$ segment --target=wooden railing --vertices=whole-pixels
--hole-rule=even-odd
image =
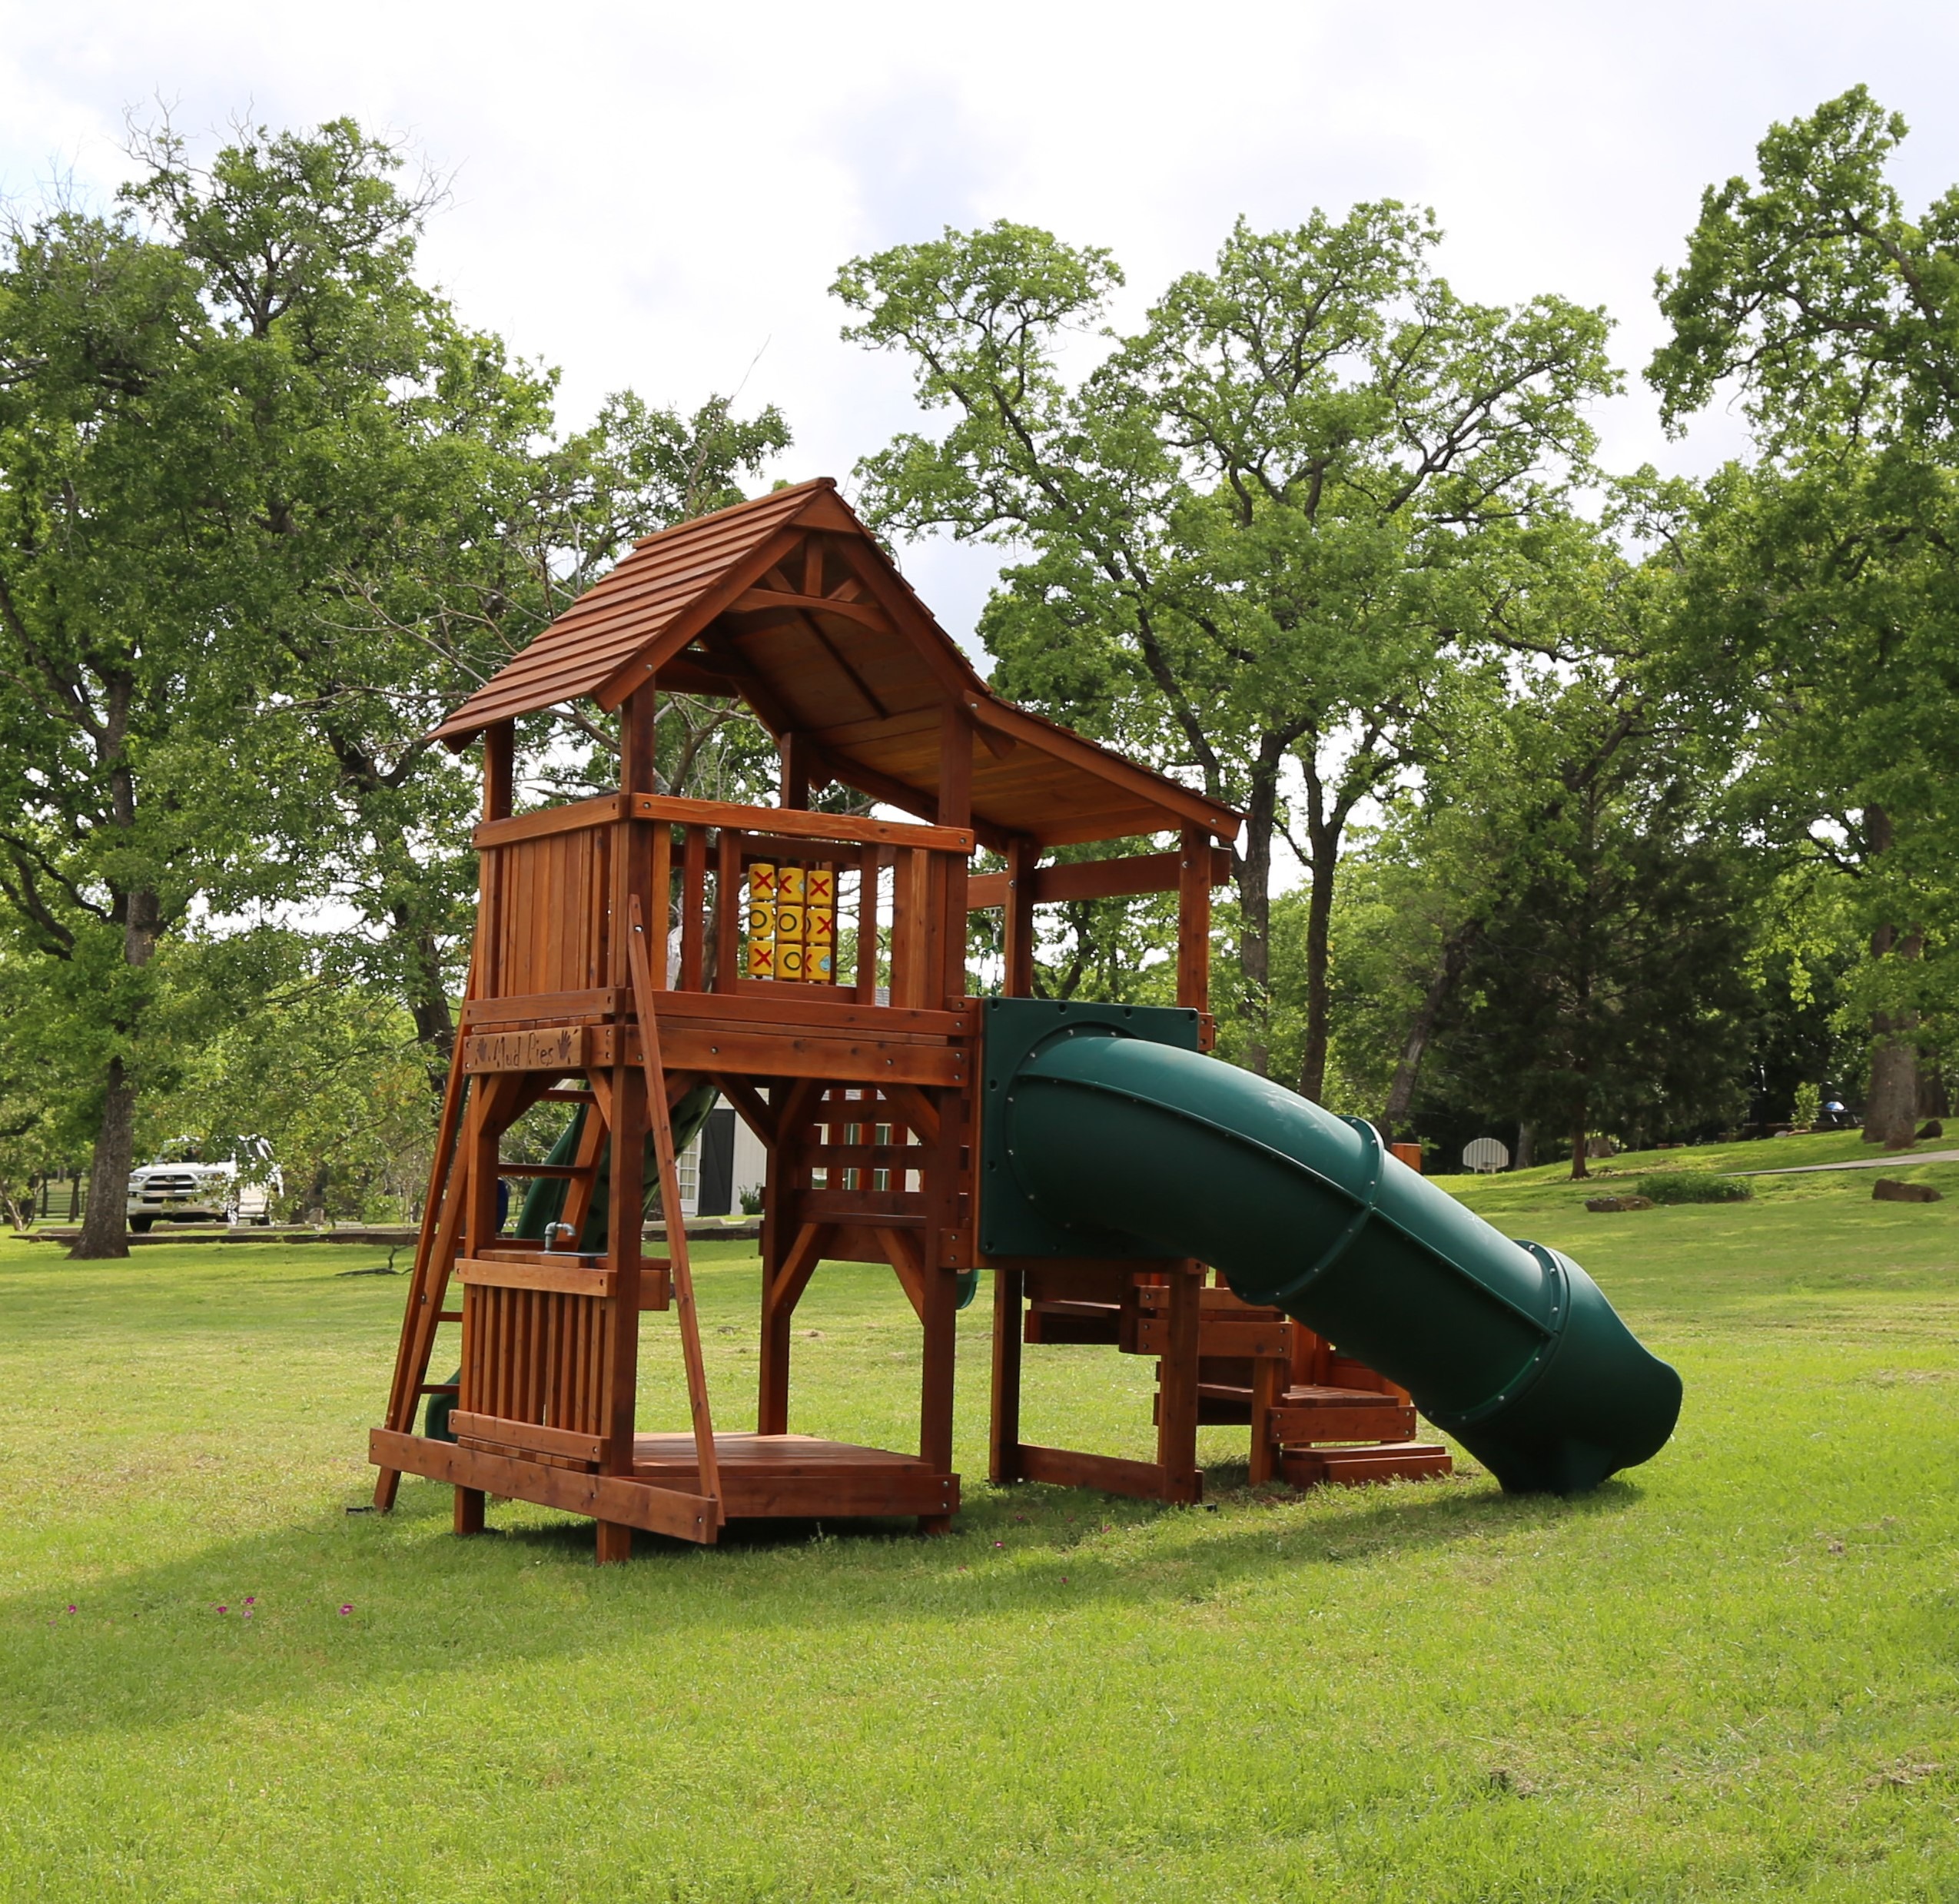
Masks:
[[[965,829],[639,794],[608,796],[481,825],[474,838],[483,855],[476,996],[482,1000],[586,993],[623,983],[619,927],[629,892],[646,891],[650,919],[666,918],[669,930],[649,935],[653,989],[785,998],[798,989],[865,1004],[935,1008],[964,990],[967,868],[974,837]],[[792,979],[752,957],[752,877],[760,866],[823,876],[831,894],[828,967]]]

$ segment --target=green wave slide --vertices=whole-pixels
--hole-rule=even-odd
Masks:
[[[1409,1390],[1423,1416],[1459,1440],[1511,1492],[1580,1493],[1658,1453],[1672,1434],[1682,1398],[1679,1375],[1637,1341],[1585,1271],[1556,1249],[1506,1238],[1388,1152],[1373,1129],[1197,1051],[1195,1012],[992,999],[984,1017],[981,1242],[994,1254],[1197,1258],[1218,1268],[1245,1301],[1277,1306]]]

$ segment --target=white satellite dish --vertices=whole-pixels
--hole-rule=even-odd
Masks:
[[[1466,1145],[1461,1158],[1465,1168],[1473,1172],[1489,1174],[1499,1172],[1509,1168],[1511,1151],[1501,1141],[1490,1138],[1479,1138]]]

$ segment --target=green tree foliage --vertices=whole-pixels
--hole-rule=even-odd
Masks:
[[[1706,807],[1688,761],[1653,736],[1626,745],[1628,707],[1581,681],[1559,692],[1551,731],[1562,740],[1559,796],[1541,803],[1532,830],[1515,843],[1442,1022],[1439,1054],[1453,1089],[1489,1117],[1512,1116],[1568,1139],[1574,1178],[1585,1176],[1587,1134],[1602,1126],[1646,1133],[1738,1110],[1752,999],[1744,972],[1751,948],[1751,899],[1744,867],[1726,842],[1705,829]]]
[[[1689,588],[1679,624],[1681,665],[1728,709],[1728,739],[1748,769],[1747,793],[1763,833],[1840,873],[1870,955],[1851,982],[1868,1015],[1872,1055],[1866,1136],[1888,1141],[1908,1135],[1918,1107],[1918,1051],[1955,998],[1953,935],[1959,818],[1951,792],[1959,770],[1959,188],[1912,220],[1887,172],[1906,127],[1858,87],[1805,118],[1772,128],[1758,149],[1758,177],[1709,189],[1682,268],[1659,278],[1661,304],[1674,332],[1648,371],[1674,424],[1736,385],[1759,446],[1756,463],[1722,471],[1684,532]]]
[[[732,477],[787,439],[779,416],[738,424],[720,399],[686,419],[621,395],[589,432],[551,438],[551,380],[466,327],[414,274],[416,239],[432,195],[398,187],[399,153],[343,120],[308,135],[247,133],[199,172],[167,127],[138,144],[143,174],[106,214],[60,208],[13,233],[0,264],[0,890],[25,947],[62,965],[78,1045],[100,1068],[91,1215],[80,1253],[118,1253],[140,1087],[163,1078],[152,1026],[159,949],[193,923],[281,902],[338,899],[358,918],[369,975],[397,987],[435,1072],[451,1036],[448,998],[467,886],[467,780],[430,753],[424,736],[436,716],[604,569],[633,537],[730,497]],[[694,716],[696,756],[730,721],[719,708]]]
[[[846,336],[911,360],[921,407],[951,414],[941,435],[905,434],[859,467],[872,518],[888,528],[998,543],[1021,553],[981,620],[1002,688],[1195,779],[1249,814],[1236,868],[1244,1062],[1263,1072],[1270,1064],[1270,919],[1273,842],[1289,820],[1310,875],[1301,1088],[1320,1093],[1327,1041],[1326,939],[1341,853],[1356,809],[1398,784],[1421,759],[1426,724],[1461,675],[1507,645],[1543,639],[1568,544],[1591,545],[1566,502],[1592,446],[1584,406],[1613,386],[1603,314],[1546,296],[1506,309],[1460,300],[1431,267],[1438,234],[1427,216],[1384,201],[1272,234],[1236,228],[1211,270],[1177,279],[1130,335],[1109,334],[1099,363],[1070,374],[1121,275],[1111,255],[1008,222],[856,260],[840,274],[836,293],[858,315]]]

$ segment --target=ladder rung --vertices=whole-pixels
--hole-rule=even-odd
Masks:
[[[542,1101],[589,1104],[595,1102],[594,1094],[588,1089],[552,1087],[541,1093]]]
[[[439,1312],[437,1318],[437,1323],[453,1322],[460,1323],[463,1320],[461,1311],[443,1311]]]
[[[520,1164],[500,1162],[496,1167],[496,1174],[500,1176],[562,1180],[573,1180],[594,1175],[594,1168],[542,1164]]]
[[[430,1395],[459,1393],[460,1384],[455,1383],[423,1384],[418,1386],[416,1392],[420,1395]]]

